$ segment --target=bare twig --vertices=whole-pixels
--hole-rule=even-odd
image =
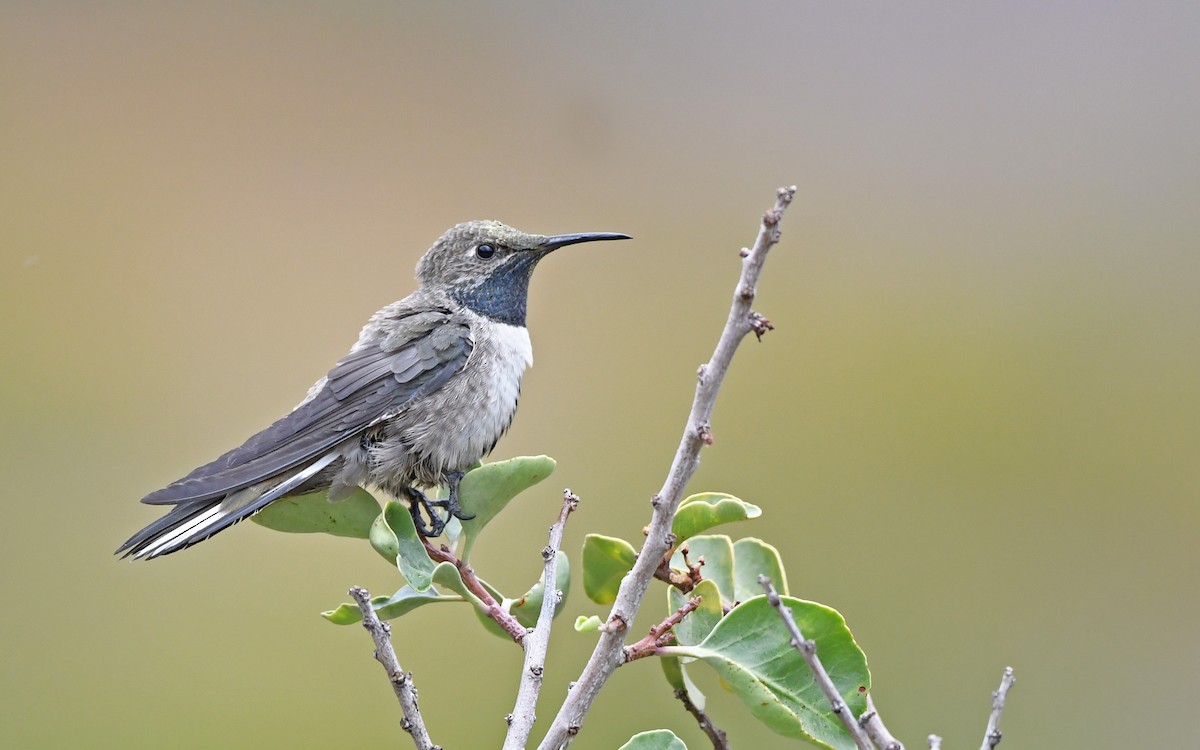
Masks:
[[[449,562],[455,565],[466,588],[482,601],[486,607],[485,614],[499,625],[516,643],[520,644],[526,636],[527,631],[513,615],[505,610],[484,587],[469,564],[455,555],[444,545],[435,548],[426,538],[421,537],[424,546],[431,559],[437,562]]]
[[[542,605],[536,625],[523,639],[524,661],[521,680],[513,711],[508,717],[509,728],[504,743],[504,750],[519,750],[525,747],[536,718],[536,707],[543,679],[544,666],[555,609],[562,595],[557,589],[557,576],[558,556],[568,515],[578,507],[579,498],[567,488],[564,492],[564,501],[556,522],[550,527],[548,545],[541,551],[544,562]]]
[[[828,700],[833,711],[839,718],[860,750],[874,750],[874,746],[864,730],[852,714],[817,655],[815,644],[812,640],[805,639],[794,619],[791,610],[783,604],[770,579],[760,574],[757,579],[766,592],[770,603],[777,610],[791,635],[791,644],[802,656],[812,672],[815,680]]]
[[[703,579],[701,568],[703,564],[703,556],[694,565],[688,558],[688,549],[686,544],[680,546],[678,550],[683,559],[685,570],[679,570],[672,568],[670,564],[673,551],[669,549],[664,555],[654,573],[654,578],[669,584],[683,593],[690,593]]]
[[[903,744],[893,736],[883,723],[872,697],[868,692],[867,699],[867,711],[858,719],[859,726],[865,729],[870,739],[879,750],[904,750]]]
[[[674,638],[671,629],[680,622],[688,614],[694,611],[702,601],[702,597],[697,596],[690,599],[675,612],[654,626],[650,628],[648,634],[638,641],[623,648],[624,662],[629,662],[654,654],[659,647],[669,645]]]
[[[380,620],[372,607],[368,590],[356,586],[349,589],[349,594],[359,606],[363,617],[363,626],[371,635],[375,644],[374,656],[385,669],[401,707],[403,715],[401,722],[402,728],[411,735],[418,750],[442,750],[439,746],[433,744],[420,713],[417,700],[417,692],[413,683],[411,673],[404,672],[399,664],[390,640],[390,625]]]
[[[1015,681],[1012,667],[1006,667],[998,690],[993,693],[992,709],[985,734],[984,740],[981,746],[981,750],[992,750],[1001,742],[1002,734],[999,728],[999,721],[1004,708],[1007,695]]]
[[[685,708],[696,720],[699,726],[706,734],[715,750],[730,750],[726,733],[714,724],[705,712],[693,703],[686,689],[678,689],[674,694],[683,704]]]
[[[622,646],[625,630],[636,615],[661,558],[674,543],[671,524],[685,487],[698,467],[701,448],[713,440],[710,422],[716,398],[737,347],[748,332],[765,330],[759,318],[754,317],[751,304],[756,294],[758,280],[769,249],[780,239],[779,222],[795,194],[795,187],[779,189],[773,208],[764,214],[754,246],[741,252],[742,268],[728,318],[712,357],[700,370],[695,397],[681,441],[663,486],[651,501],[654,509],[646,540],[631,571],[623,579],[604,629],[586,667],[562,704],[539,750],[557,750],[571,743],[597,695],[612,673],[623,661]]]
[[[683,593],[690,593],[701,578],[692,576],[692,568],[685,572],[674,569],[669,565],[670,555],[668,551],[655,571],[653,577],[676,588]]]
[[[942,737],[935,734],[930,734],[927,739],[928,739],[929,750],[941,750]]]

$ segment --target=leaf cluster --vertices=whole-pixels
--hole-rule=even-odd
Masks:
[[[676,542],[664,558],[657,577],[667,582],[664,595],[667,617],[682,610],[691,598],[700,597],[699,605],[671,628],[672,641],[653,648],[670,689],[703,711],[706,699],[690,677],[690,669],[713,669],[723,687],[739,697],[754,717],[779,734],[839,750],[850,750],[855,745],[819,688],[757,580],[760,574],[772,579],[806,637],[814,642],[846,706],[857,716],[865,710],[870,678],[865,657],[839,613],[821,604],[788,596],[787,576],[777,549],[760,538],[709,533],[715,526],[760,518],[761,508],[727,493],[694,494],[682,501],[671,526]],[[382,505],[363,489],[348,498],[331,504],[323,492],[278,501],[253,518],[264,527],[292,533],[325,533],[363,539],[401,575],[404,584],[391,595],[372,598],[371,605],[381,619],[395,619],[429,604],[468,602],[486,631],[508,638],[481,597],[468,586],[458,564],[432,559],[406,505],[393,501]],[[465,475],[459,486],[459,503],[471,520],[448,522],[443,542],[456,559],[464,564],[484,529],[518,494],[549,477],[556,464],[549,456],[533,456],[480,465]],[[582,576],[585,595],[599,605],[611,604],[638,554],[634,546],[624,539],[589,533],[582,548]],[[544,593],[540,580],[519,597],[508,597],[483,580],[479,581],[497,604],[527,629],[535,625]],[[678,750],[686,746],[668,729],[637,734],[623,747],[629,750]],[[333,624],[352,624],[362,620],[358,606],[349,602],[321,614]],[[555,613],[563,609],[570,582],[568,557],[560,552],[556,586],[563,594]],[[602,627],[601,617],[582,615],[575,622],[576,632],[589,633]]]
[[[323,491],[277,501],[252,518],[261,525],[274,530],[297,533],[325,533],[368,540],[376,552],[397,569],[404,583],[393,595],[372,597],[371,605],[381,620],[392,620],[425,605],[455,602],[469,602],[485,629],[503,638],[509,637],[488,614],[488,604],[468,588],[456,564],[431,559],[414,525],[408,506],[393,500],[382,506],[371,494],[361,488],[346,499],[331,503]],[[503,508],[522,492],[549,477],[555,468],[554,460],[546,456],[525,456],[478,466],[464,476],[459,487],[459,504],[470,520],[450,519],[441,540],[459,560],[466,561],[481,533]],[[524,627],[534,627],[541,607],[544,588],[540,578],[523,595],[508,597],[486,581],[480,581],[498,604]],[[355,603],[345,603],[321,614],[332,623],[344,625],[360,622],[363,614]],[[559,557],[556,585],[563,595],[555,614],[563,607],[570,582],[569,558],[564,553]]]
[[[703,665],[717,673],[721,685],[738,696],[756,718],[778,734],[841,750],[856,746],[827,700],[758,583],[759,574],[772,579],[806,638],[814,641],[824,663],[848,708],[857,716],[865,710],[870,676],[864,655],[838,612],[821,604],[787,596],[787,577],[777,548],[758,538],[703,533],[718,525],[761,517],[761,508],[725,493],[700,493],[682,500],[672,526],[677,542],[668,555],[669,571],[657,577],[671,581],[666,588],[666,613],[678,612],[691,597],[702,597],[700,605],[673,628],[675,644],[655,650],[670,688],[703,711],[707,700],[688,674],[693,665]],[[591,533],[585,540],[582,561],[585,594],[597,604],[612,604],[623,575],[630,569],[637,553],[628,541]],[[683,742],[665,729],[633,736],[625,749],[684,748]],[[599,617],[580,617],[576,622],[576,630],[592,630],[600,624]]]

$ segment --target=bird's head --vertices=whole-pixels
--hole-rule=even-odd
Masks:
[[[478,220],[458,224],[442,235],[421,259],[417,267],[417,276],[422,287],[443,290],[455,300],[481,315],[503,323],[524,326],[529,279],[538,261],[559,247],[591,241],[629,239],[628,235],[613,233],[587,233],[547,236],[528,234],[496,221]]]

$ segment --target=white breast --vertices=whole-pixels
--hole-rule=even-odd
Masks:
[[[513,416],[520,393],[521,378],[526,368],[533,364],[532,348],[527,328],[503,324],[494,324],[491,346],[486,354],[490,355],[491,387],[487,389],[490,403],[477,415],[481,422],[480,439],[490,444],[506,429]]]
[[[488,321],[476,331],[474,348],[467,365],[442,388],[406,408],[388,423],[388,438],[371,450],[374,456],[372,481],[386,489],[400,487],[414,480],[426,486],[436,484],[447,470],[463,470],[482,457],[506,430],[516,410],[523,372],[532,362],[531,342],[526,328]]]
[[[515,367],[518,375],[533,364],[533,358],[530,338],[526,327],[494,323],[494,337],[498,358],[498,364],[501,359],[512,361],[507,365]]]

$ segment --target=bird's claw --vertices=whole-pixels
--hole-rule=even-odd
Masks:
[[[458,492],[459,484],[464,475],[463,472],[450,472],[446,477],[449,494],[445,500],[438,502],[445,503],[444,507],[448,512],[448,514],[460,520],[469,520],[475,518],[475,514],[465,514],[460,506],[458,502]]]
[[[449,494],[447,498],[439,500],[431,500],[422,492],[414,487],[409,487],[405,490],[410,500],[410,513],[417,531],[422,537],[433,538],[442,534],[451,517],[461,520],[469,520],[475,518],[474,514],[465,514],[458,502],[458,485],[463,475],[461,472],[455,472],[447,475],[447,484],[449,488]],[[435,509],[441,509],[447,512],[446,519],[441,518]],[[429,520],[427,525],[422,514],[422,509]]]

